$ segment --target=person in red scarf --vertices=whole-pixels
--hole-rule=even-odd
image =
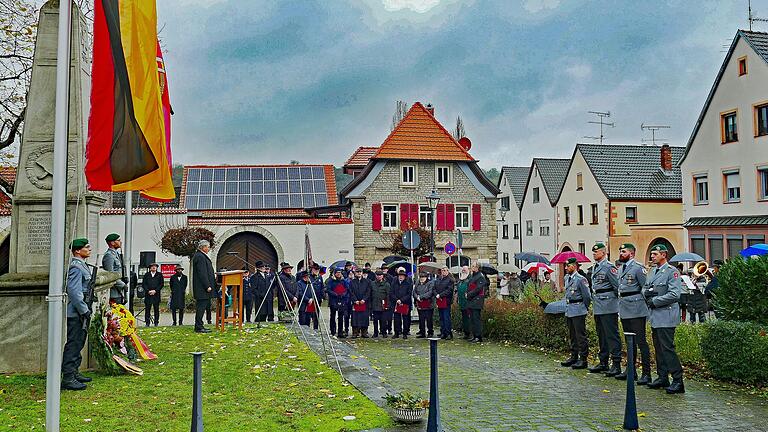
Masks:
[[[332,276],[326,282],[329,303],[330,315],[330,333],[340,338],[345,338],[349,332],[349,328],[344,326],[346,317],[348,313],[348,304],[350,296],[349,291],[349,280],[343,277],[342,269],[336,268]],[[346,320],[347,324],[350,321]]]

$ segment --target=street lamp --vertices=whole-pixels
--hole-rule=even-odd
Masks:
[[[434,235],[435,215],[435,211],[437,208],[440,198],[436,191],[433,189],[430,194],[426,196],[431,213],[431,248],[430,253],[431,257],[434,257],[435,243]]]
[[[505,221],[505,217],[509,209],[503,206],[499,208],[499,214],[501,218],[501,222],[503,222]]]

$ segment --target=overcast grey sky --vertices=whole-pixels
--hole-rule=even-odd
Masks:
[[[599,134],[589,110],[611,111],[616,127],[605,132],[609,143],[637,143],[648,134],[640,129],[641,122],[671,125],[661,133],[673,146],[685,144],[723,58],[725,49],[738,29],[747,27],[747,0],[688,1],[474,0],[318,0],[284,1],[229,0],[160,0],[158,10],[172,100],[174,161],[182,163],[286,163],[291,160],[340,164],[359,146],[377,146],[387,137],[396,100],[434,103],[437,118],[450,130],[459,114],[474,145],[471,152],[484,168],[528,164],[532,157],[570,157],[575,143],[588,141],[581,137]],[[768,0],[754,0],[752,9],[768,17]]]

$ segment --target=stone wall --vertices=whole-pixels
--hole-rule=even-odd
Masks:
[[[391,253],[388,247],[390,230],[372,231],[372,203],[417,203],[424,206],[428,204],[425,197],[432,191],[435,183],[435,162],[417,162],[417,186],[400,186],[400,161],[389,161],[374,182],[360,195],[366,197],[361,199],[353,199],[352,209],[354,224],[354,242],[355,258],[358,263],[370,262],[375,263]],[[486,198],[476,188],[465,174],[456,164],[452,164],[452,187],[436,189],[441,198],[439,203],[481,204],[481,231],[463,230],[463,254],[474,259],[486,259],[493,264],[497,263],[496,241],[497,237],[497,229],[495,208],[496,198]],[[442,250],[447,241],[455,241],[455,233],[450,231],[435,231],[436,256],[439,262],[444,263],[447,256]]]

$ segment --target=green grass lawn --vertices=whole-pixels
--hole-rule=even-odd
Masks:
[[[320,430],[324,431],[357,430],[391,426],[392,422],[387,414],[352,386],[342,382],[338,373],[321,363],[321,359],[281,325],[272,325],[266,328],[249,327],[242,332],[230,329],[226,333],[195,334],[190,327],[163,327],[140,330],[141,336],[159,358],[137,364],[145,371],[143,376],[108,376],[90,373],[94,380],[85,391],[62,393],[61,430],[82,432],[127,431],[184,431],[190,428],[192,389],[192,351],[203,351],[203,412],[206,431],[261,431]],[[7,375],[0,377],[0,430],[45,430],[45,375]],[[344,421],[343,416],[355,416],[356,420]]]

